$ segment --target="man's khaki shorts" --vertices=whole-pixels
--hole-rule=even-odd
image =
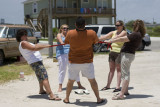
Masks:
[[[76,80],[78,78],[80,70],[81,72],[83,77],[85,77],[89,79],[94,79],[95,78],[94,71],[94,67],[93,63],[91,63],[77,64],[69,63],[68,72],[68,78],[71,80]]]

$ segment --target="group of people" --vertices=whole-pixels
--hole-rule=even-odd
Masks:
[[[106,43],[112,43],[112,49],[109,55],[109,63],[110,71],[108,75],[108,80],[107,85],[100,90],[106,90],[110,89],[111,82],[114,75],[115,69],[117,69],[117,85],[114,92],[120,91],[120,93],[113,96],[112,99],[115,100],[119,100],[124,99],[124,95],[129,95],[128,89],[130,77],[130,68],[131,64],[135,57],[135,52],[140,44],[145,33],[145,29],[144,24],[142,20],[136,20],[133,25],[133,33],[129,34],[125,31],[124,23],[121,21],[116,21],[116,26],[117,30],[110,32],[104,36],[98,38],[97,33],[92,30],[85,30],[85,21],[82,17],[78,17],[75,23],[76,29],[70,30],[69,29],[68,25],[65,24],[61,26],[59,32],[57,36],[57,44],[67,44],[63,46],[61,45],[56,47],[56,56],[58,61],[59,67],[59,85],[58,92],[62,92],[62,85],[66,72],[68,66],[68,81],[66,91],[66,96],[63,102],[66,103],[70,103],[69,98],[73,87],[73,83],[76,81],[79,89],[85,89],[80,82],[79,72],[81,71],[82,75],[87,78],[95,95],[97,100],[97,104],[105,103],[105,99],[101,98],[99,94],[98,86],[96,81],[94,72],[93,55],[93,44],[95,44],[104,39]],[[48,78],[47,72],[43,64],[41,56],[39,50],[50,47],[50,45],[33,44],[27,41],[27,34],[26,30],[22,29],[17,32],[16,40],[20,42],[19,49],[22,55],[35,72],[39,82],[40,89],[39,94],[50,94],[49,100],[60,100],[62,99],[52,93],[49,83]],[[122,79],[122,90],[120,87],[121,81]]]

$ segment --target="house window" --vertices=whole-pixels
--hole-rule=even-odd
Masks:
[[[90,1],[88,0],[83,0],[83,2],[88,3]]]
[[[108,1],[106,0],[97,0],[98,8],[107,8],[108,6]]]
[[[32,5],[33,13],[38,13],[38,6],[37,2],[34,2]]]

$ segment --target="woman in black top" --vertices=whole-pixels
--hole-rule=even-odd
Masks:
[[[124,99],[124,95],[129,95],[128,91],[128,87],[130,78],[130,70],[131,62],[134,60],[135,56],[135,52],[136,50],[139,46],[141,42],[143,37],[144,37],[146,31],[145,28],[144,23],[143,21],[138,19],[138,20],[135,21],[133,25],[133,33],[128,35],[126,35],[122,37],[113,38],[113,39],[107,41],[108,43],[121,42],[125,42],[121,50],[121,69],[122,77],[121,75],[122,83],[122,88],[120,93],[116,95],[115,95],[111,98],[114,100],[120,100]]]

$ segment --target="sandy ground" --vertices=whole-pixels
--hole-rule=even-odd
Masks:
[[[71,104],[66,104],[62,102],[64,101],[49,101],[47,95],[39,95],[38,92],[39,91],[38,82],[35,75],[27,76],[25,76],[25,81],[16,80],[0,85],[0,107],[55,107],[75,107],[79,106],[94,107],[98,106],[107,107],[105,106],[112,107],[160,107],[160,56],[159,58],[160,52],[156,52],[146,51],[144,52],[138,52],[134,61],[132,64],[131,69],[131,80],[129,88],[130,96],[127,96],[125,100],[114,101],[110,99],[115,94],[112,92],[116,85],[116,73],[111,85],[111,89],[107,91],[100,91],[100,95],[102,98],[106,98],[107,100],[104,104],[100,105],[96,105],[96,99],[87,79],[81,76],[81,81],[82,85],[86,87],[89,91],[90,93],[89,95],[83,94],[85,95],[78,95],[74,93],[74,90],[77,90],[77,85],[75,82],[73,90],[71,94],[70,99]],[[94,58],[95,73],[97,82],[100,90],[102,88],[105,86],[107,82],[107,76],[109,71],[108,60],[108,55],[96,55]],[[49,79],[51,87],[54,93],[57,94],[63,99],[65,98],[65,88],[67,81],[67,74],[63,85],[63,87],[64,87],[62,92],[58,93],[57,91],[58,87],[58,64],[51,59],[46,58],[46,56],[43,56],[45,66],[47,69],[49,75]]]

